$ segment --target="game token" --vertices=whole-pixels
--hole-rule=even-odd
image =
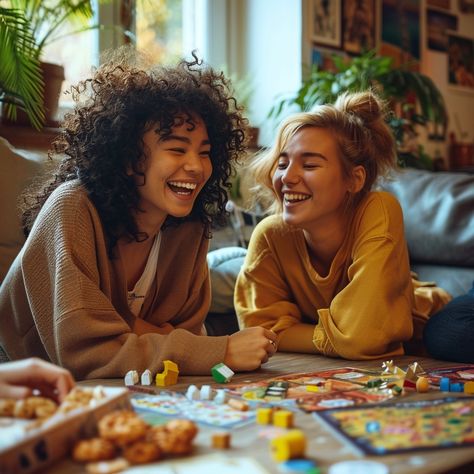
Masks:
[[[315,462],[309,459],[294,459],[281,463],[279,466],[279,470],[284,473],[306,473],[304,474],[313,473],[319,472]]]
[[[203,400],[212,400],[214,396],[214,392],[210,385],[202,385],[200,392],[200,399]]]
[[[367,460],[354,460],[352,461],[347,461],[339,462],[333,465],[329,469],[328,474],[388,474],[390,469],[384,464],[379,462]]]
[[[186,393],[186,398],[189,400],[199,400],[200,398],[200,392],[197,386],[195,385],[190,385],[187,390]]]
[[[450,379],[446,377],[442,377],[440,381],[440,391],[449,392],[450,388]]]
[[[464,391],[464,387],[462,383],[451,383],[449,389],[450,392],[462,392]]]
[[[474,394],[474,383],[473,381],[469,381],[464,384],[464,393],[470,394]]]
[[[139,380],[138,372],[135,370],[131,370],[127,372],[124,378],[124,382],[126,386],[129,386],[137,384]]]
[[[221,383],[228,383],[235,374],[234,373],[229,367],[222,363],[219,363],[211,368],[211,372],[212,376],[216,382]]]
[[[153,377],[151,371],[148,369],[146,369],[142,374],[140,379],[142,385],[151,385]]]
[[[425,377],[421,376],[417,379],[416,384],[416,388],[417,392],[422,393],[428,392],[429,390],[429,380]]]

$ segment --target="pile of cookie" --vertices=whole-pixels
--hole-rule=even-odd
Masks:
[[[0,416],[5,417],[19,418],[29,420],[34,420],[43,421],[50,417],[56,413],[66,413],[76,409],[94,405],[107,396],[102,387],[98,386],[93,388],[84,388],[76,387],[68,393],[63,402],[59,405],[52,399],[41,396],[30,396],[22,399],[4,398],[0,398]]]
[[[89,463],[88,472],[113,472],[111,466],[119,466],[122,470],[126,464],[143,464],[159,460],[166,456],[173,455],[182,455],[189,454],[192,450],[192,443],[198,431],[197,426],[191,421],[183,419],[176,419],[160,426],[152,426],[148,424],[132,410],[119,410],[109,413],[98,421],[98,436],[90,439],[80,440],[73,446],[72,457],[76,462]],[[107,470],[106,460],[110,462],[108,465],[111,469]],[[100,464],[103,469],[93,469]]]
[[[39,396],[31,396],[23,399],[4,398],[0,399],[0,416],[3,417],[19,418],[28,420],[33,419],[43,420],[50,417],[57,411],[58,407],[57,403],[51,399]]]

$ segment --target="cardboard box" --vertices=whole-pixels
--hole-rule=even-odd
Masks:
[[[127,388],[104,387],[105,398],[96,402],[95,406],[89,406],[63,414],[57,414],[47,420],[39,426],[29,429],[28,426],[36,426],[34,421],[15,420],[14,424],[6,429],[0,429],[2,441],[0,448],[0,474],[29,474],[46,467],[69,454],[74,444],[78,439],[92,437],[97,433],[97,421],[109,412],[118,409],[132,409]]]

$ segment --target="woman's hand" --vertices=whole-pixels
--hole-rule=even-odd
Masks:
[[[70,390],[74,387],[75,383],[71,373],[67,370],[58,366],[37,358],[27,359],[4,363],[0,364],[0,397],[7,398],[24,398],[31,395],[34,390],[39,391],[41,395],[50,398],[55,399],[61,402]]]
[[[261,364],[267,362],[269,358],[276,352],[277,348],[276,343],[277,337],[274,332],[261,327],[250,327],[233,334],[229,338],[227,349],[224,361],[225,364],[235,371],[251,371],[259,368]]]

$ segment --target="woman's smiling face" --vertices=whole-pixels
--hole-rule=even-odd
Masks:
[[[342,218],[343,210],[350,187],[350,183],[344,176],[336,140],[331,131],[321,128],[308,126],[300,129],[289,140],[285,148],[281,151],[273,178],[273,187],[282,203],[283,217],[287,223],[309,231],[316,226],[327,225]]]
[[[179,217],[187,216],[192,210],[196,198],[212,174],[212,166],[210,155],[211,147],[206,127],[203,121],[197,117],[193,117],[191,122],[184,120],[173,127],[169,135],[162,137],[154,127],[143,135],[145,159],[143,169],[145,184],[137,187],[140,197],[139,208],[144,212],[140,214],[140,219],[144,219],[151,224],[161,225],[168,215]]]

